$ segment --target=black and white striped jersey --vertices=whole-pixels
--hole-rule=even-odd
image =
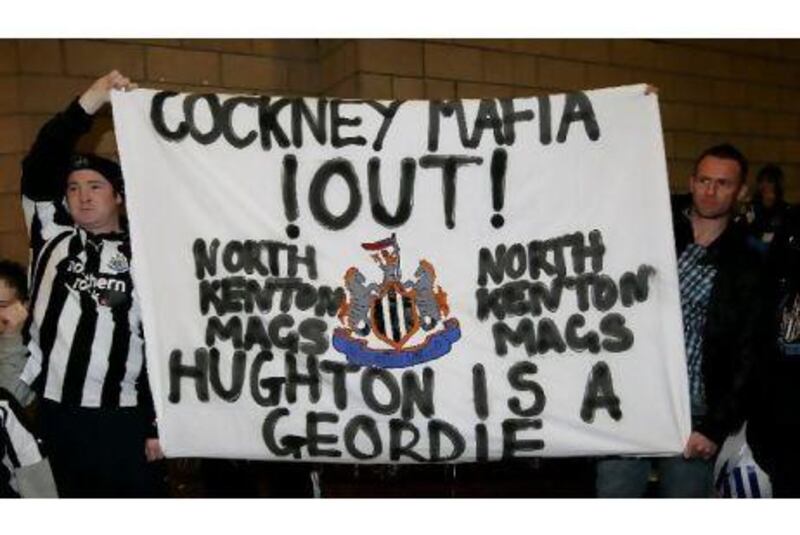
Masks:
[[[136,406],[141,393],[152,406],[144,367],[143,342],[140,312],[130,273],[130,242],[126,233],[93,235],[74,225],[63,202],[66,162],[59,163],[60,158],[68,159],[79,137],[90,128],[91,120],[76,101],[66,111],[57,115],[42,128],[33,147],[23,163],[22,201],[31,244],[31,283],[30,316],[25,332],[30,356],[22,375],[23,381],[34,386],[39,394],[48,399],[72,406],[113,408]]]
[[[43,458],[39,445],[31,430],[26,424],[21,407],[10,393],[4,389],[0,388],[0,497],[16,497],[20,495],[15,474],[17,469],[40,462]]]

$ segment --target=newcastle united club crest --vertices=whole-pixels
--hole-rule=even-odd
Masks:
[[[436,283],[436,274],[433,264],[421,259],[414,273],[415,280],[403,281],[401,272],[400,249],[394,234],[390,238],[361,245],[383,273],[382,283],[368,282],[365,276],[355,267],[349,267],[344,276],[348,297],[342,304],[338,312],[338,318],[344,326],[336,329],[333,334],[333,347],[346,356],[348,361],[358,365],[385,368],[405,368],[436,359],[449,353],[453,344],[462,336],[457,318],[449,318],[447,295]]]

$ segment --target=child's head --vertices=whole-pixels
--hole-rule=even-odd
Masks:
[[[27,302],[28,297],[27,280],[25,269],[18,263],[7,260],[0,260],[0,335],[5,335],[18,330],[26,315],[23,305]]]
[[[0,310],[8,307],[15,303],[20,302],[25,303],[27,300],[27,278],[25,270],[20,264],[9,260],[0,260]]]

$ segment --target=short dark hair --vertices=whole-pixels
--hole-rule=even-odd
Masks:
[[[87,169],[92,170],[102,175],[111,185],[117,194],[125,196],[124,182],[120,165],[112,160],[94,154],[86,153],[76,153],[71,156],[69,164],[68,176],[71,172]]]
[[[723,143],[710,147],[703,151],[695,161],[693,172],[696,176],[700,162],[706,157],[712,157],[736,161],[739,165],[741,182],[745,183],[748,171],[748,163],[747,159],[741,151],[731,144],[727,143]]]
[[[776,197],[779,201],[783,201],[784,192],[783,187],[784,173],[781,167],[773,163],[766,164],[758,171],[756,181],[757,183],[768,182],[774,185]],[[757,191],[756,195],[759,199],[761,194]]]
[[[18,263],[10,260],[0,260],[0,280],[6,281],[7,285],[15,290],[20,301],[27,301],[28,295],[27,277],[25,268]]]

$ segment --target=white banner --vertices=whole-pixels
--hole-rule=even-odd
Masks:
[[[348,462],[458,462],[528,456],[679,453],[690,431],[686,371],[665,160],[657,100],[641,85],[534,98],[438,101],[359,101],[137,91],[113,94],[114,121],[126,183],[132,241],[134,279],[142,302],[148,364],[162,444],[167,455]]]

